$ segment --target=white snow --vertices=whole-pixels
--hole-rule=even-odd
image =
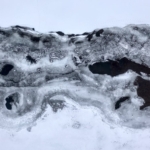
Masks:
[[[102,118],[102,114],[100,114],[98,110],[91,107],[82,107],[78,105],[74,105],[64,109],[55,114],[48,106],[47,110],[43,116],[32,128],[28,128],[28,130],[24,129],[18,132],[2,130],[0,130],[1,135],[0,138],[1,150],[8,150],[12,149],[19,150],[34,150],[32,149],[41,150],[41,149],[48,150],[96,150],[127,150],[131,149],[136,150],[149,150],[150,146],[149,144],[150,136],[150,129],[135,129],[127,128],[122,126],[110,124],[106,123]]]

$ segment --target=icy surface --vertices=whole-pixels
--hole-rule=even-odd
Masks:
[[[1,96],[0,107],[0,121],[1,135],[0,144],[5,139],[9,139],[8,145],[4,146],[4,150],[12,148],[15,149],[31,149],[41,150],[44,144],[44,150],[73,150],[75,149],[84,150],[133,149],[138,149],[145,150],[150,148],[149,140],[150,124],[150,107],[140,110],[140,108],[144,103],[144,99],[137,94],[138,84],[134,83],[139,76],[149,82],[149,74],[141,71],[137,72],[133,69],[127,69],[127,71],[113,76],[106,74],[93,74],[89,69],[89,65],[99,62],[116,61],[125,57],[135,63],[144,67],[148,70],[150,67],[150,26],[146,25],[130,25],[123,28],[111,28],[99,29],[89,32],[77,35],[67,35],[62,32],[51,32],[44,34],[36,32],[33,28],[15,26],[5,29],[0,27],[0,92]],[[129,97],[129,100],[121,103],[119,108],[115,110],[115,106],[120,97]],[[6,106],[9,100],[9,110]],[[148,100],[147,104],[150,104]]]

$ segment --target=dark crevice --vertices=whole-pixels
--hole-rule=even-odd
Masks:
[[[109,60],[106,62],[99,62],[92,65],[89,65],[89,69],[92,73],[96,74],[100,74],[104,75],[105,74],[109,75],[113,77],[124,73],[130,69],[131,70],[132,70],[137,73],[140,74],[140,72],[147,73],[145,74],[150,74],[150,68],[147,67],[141,64],[138,64],[132,61],[127,59],[128,58],[122,58],[122,59],[114,61],[113,60]]]
[[[14,68],[14,66],[10,64],[5,64],[7,65],[4,65],[0,73],[0,74],[4,76],[8,75],[10,71]]]
[[[11,110],[12,109],[12,105],[15,104],[15,106],[17,106],[16,103],[19,103],[19,94],[18,93],[14,93],[10,95],[5,99],[6,103],[5,105],[8,110]]]
[[[138,96],[144,99],[145,102],[144,103],[141,107],[140,105],[140,110],[144,109],[146,107],[150,106],[150,81],[146,80],[139,76],[138,76],[134,82],[134,85],[138,86],[137,91]]]
[[[124,101],[129,100],[129,97],[127,95],[126,97],[122,97],[117,101],[115,105],[115,109],[119,109],[121,107],[121,103],[126,102]]]

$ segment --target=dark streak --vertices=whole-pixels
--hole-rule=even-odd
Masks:
[[[115,107],[115,109],[119,109],[121,105],[121,103],[126,102],[124,101],[129,100],[129,97],[122,97],[116,102]]]

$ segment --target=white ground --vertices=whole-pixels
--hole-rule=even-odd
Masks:
[[[33,128],[26,130],[25,129],[18,132],[7,131],[5,130],[0,130],[0,140],[1,150],[11,150],[9,149],[18,150],[78,150],[131,150],[129,149],[136,150],[149,150],[150,148],[149,139],[150,141],[150,129],[146,129],[140,130],[136,129],[132,129],[115,125],[115,126],[108,124],[101,119],[101,116],[97,110],[93,108],[81,107],[77,105],[70,105],[67,109],[62,110],[55,114],[50,108],[46,112]]]

